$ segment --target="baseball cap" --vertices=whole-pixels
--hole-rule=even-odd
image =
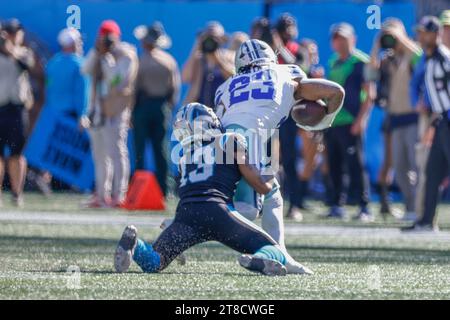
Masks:
[[[161,22],[157,21],[152,24],[148,26],[143,25],[137,26],[134,30],[133,34],[137,39],[148,43],[153,44],[163,49],[167,49],[171,47],[172,43],[171,38],[167,34]]]
[[[440,20],[441,24],[444,26],[450,26],[450,10],[445,10],[441,13]]]
[[[204,30],[204,32],[211,35],[216,37],[221,38],[225,37],[225,31],[223,26],[220,22],[216,21],[212,21],[208,22]]]
[[[297,24],[296,20],[291,14],[287,13],[283,13],[279,18],[276,23],[275,26],[276,30],[279,32],[285,31],[288,27],[292,26],[296,26]]]
[[[346,38],[350,38],[354,36],[355,35],[355,31],[353,27],[353,26],[348,23],[344,22],[340,22],[342,23],[337,23],[332,25],[330,29],[330,35],[332,36],[336,35],[336,34]]]
[[[423,16],[416,27],[417,32],[418,31],[433,32],[437,32],[440,30],[441,26],[440,22],[438,18],[434,16]]]
[[[73,45],[82,41],[82,38],[80,33],[77,29],[73,28],[65,28],[59,32],[57,39],[58,42],[61,47],[67,47]]]
[[[113,20],[106,20],[104,21],[103,21],[99,29],[99,34],[100,36],[104,36],[110,34],[114,35],[119,37],[121,35],[121,31],[119,25]]]
[[[23,30],[23,26],[19,20],[15,18],[13,18],[2,22],[2,30],[8,33],[15,33],[20,30]]]

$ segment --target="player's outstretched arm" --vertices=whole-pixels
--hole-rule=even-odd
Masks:
[[[322,79],[304,79],[300,80],[295,80],[297,86],[293,97],[297,100],[303,99],[315,101],[320,100],[325,100],[327,107],[327,113],[330,114],[334,112],[339,109],[343,102],[345,96],[345,92],[343,88],[338,84],[334,82],[328,80]]]

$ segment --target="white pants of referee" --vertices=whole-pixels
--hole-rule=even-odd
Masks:
[[[96,189],[96,193],[100,200],[105,200],[110,198],[114,201],[118,202],[122,202],[125,198],[128,187],[130,168],[129,156],[127,143],[130,115],[130,111],[126,108],[123,112],[111,118],[106,118],[103,125],[91,128],[89,132],[95,169]]]

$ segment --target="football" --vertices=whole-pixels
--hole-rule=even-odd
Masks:
[[[320,123],[323,118],[325,117],[326,113],[326,108],[325,104],[321,101],[300,100],[292,107],[291,114],[294,121],[300,125],[307,126],[315,126]]]

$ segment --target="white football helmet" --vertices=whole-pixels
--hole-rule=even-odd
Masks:
[[[247,68],[253,65],[267,64],[272,63],[277,63],[277,57],[275,53],[271,47],[265,42],[260,40],[254,39],[243,42],[239,48],[236,53],[235,60],[235,69],[236,73],[241,73]]]

